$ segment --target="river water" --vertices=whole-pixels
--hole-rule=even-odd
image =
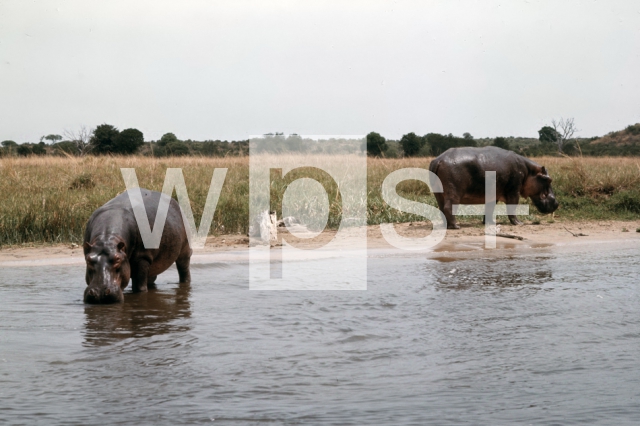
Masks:
[[[158,277],[158,290],[145,294],[127,294],[123,305],[85,306],[82,302],[84,266],[76,265],[1,268],[0,278],[0,423],[7,424],[250,424],[271,423],[300,424],[541,424],[637,424],[640,419],[640,321],[638,284],[640,245],[615,243],[589,247],[542,247],[537,249],[487,252],[462,258],[370,252],[367,291],[249,291],[247,264],[239,262],[193,264],[191,286],[179,286],[175,269]]]

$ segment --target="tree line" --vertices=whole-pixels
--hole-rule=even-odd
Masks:
[[[82,127],[76,131],[65,131],[63,135],[53,134],[41,137],[38,143],[25,143],[19,144],[11,140],[1,141],[0,156],[42,156],[47,155],[70,156],[101,155],[140,155],[160,157],[197,155],[204,156],[239,156],[248,154],[248,140],[230,142],[217,140],[196,141],[190,140],[181,140],[173,133],[166,133],[159,140],[145,142],[143,133],[139,129],[131,128],[120,130],[111,124],[102,124],[92,129]],[[48,145],[45,141],[52,142]]]
[[[573,118],[552,120],[551,125],[543,126],[538,132],[538,138],[502,137],[476,139],[470,133],[464,133],[462,137],[432,133],[420,136],[412,132],[404,135],[398,140],[388,140],[376,132],[369,133],[366,137],[366,148],[368,156],[391,158],[437,156],[451,148],[467,146],[473,147],[488,146],[495,146],[503,149],[510,150],[528,157],[548,155],[554,156],[561,155],[573,156],[577,155],[594,156],[640,156],[640,123],[628,126],[624,130],[617,132],[611,132],[603,137],[582,138],[576,137],[577,129]]]
[[[438,156],[450,148],[469,146],[473,147],[490,145],[517,152],[526,156],[557,155],[624,156],[640,156],[640,123],[631,125],[619,132],[612,132],[601,138],[579,138],[574,135],[578,132],[573,119],[552,120],[551,125],[543,126],[538,132],[538,138],[527,138],[501,137],[476,139],[469,133],[465,133],[460,137],[449,134],[430,133],[420,136],[413,132],[405,134],[398,140],[388,139],[376,132],[369,132],[362,148],[369,156],[390,158]],[[41,137],[38,143],[19,143],[9,140],[1,141],[0,156],[33,156],[56,155],[73,156],[96,155],[139,155],[159,157],[172,156],[211,156],[216,157],[249,155],[249,140],[232,141],[210,140],[203,141],[181,140],[173,133],[166,133],[159,140],[145,142],[143,133],[134,127],[121,130],[112,125],[102,124],[92,129],[82,127],[76,131],[65,131],[63,135],[51,134]],[[328,152],[340,148],[340,140],[316,142],[302,138],[296,134],[285,136],[281,133],[269,133],[264,135],[264,145],[268,145],[270,150],[284,150],[288,152]]]

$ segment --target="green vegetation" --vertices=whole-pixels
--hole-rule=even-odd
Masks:
[[[64,141],[63,136],[52,134],[42,137],[40,143],[31,143],[27,142],[19,144],[11,140],[6,140],[1,143],[0,152],[0,157],[56,156],[115,155],[140,155],[152,157],[194,156],[220,157],[233,156],[242,156],[248,154],[249,141],[231,141],[209,140],[205,141],[179,140],[174,133],[166,133],[160,140],[145,142],[143,133],[135,128],[130,128],[120,131],[115,126],[108,124],[102,124],[93,129],[81,128],[77,131],[65,132]],[[45,144],[43,140],[49,140],[52,144]]]
[[[134,154],[144,143],[143,133],[136,129],[131,128],[120,131],[112,125],[106,124],[102,124],[95,129],[89,143],[91,147],[90,152],[94,154],[118,154],[127,155]]]
[[[500,148],[508,150],[510,149],[510,145],[506,138],[502,137],[496,137],[494,140],[492,145]]]
[[[451,134],[443,135],[436,133],[430,133],[423,136],[420,136],[412,132],[403,135],[400,141],[386,140],[377,133],[373,132],[367,135],[367,154],[372,157],[395,158],[420,157],[426,157],[434,155],[438,155],[450,148],[454,147],[471,146],[478,146],[477,142],[469,133],[465,133],[463,137],[457,137]],[[382,140],[384,140],[384,145],[381,144]]]
[[[409,157],[413,157],[419,154],[421,149],[425,146],[427,142],[425,137],[421,137],[416,135],[416,134],[412,132],[407,134],[406,134],[401,138],[400,143],[402,147],[405,156]]]
[[[640,123],[627,126],[624,130],[610,133],[602,137],[581,138],[573,136],[577,131],[573,119],[552,120],[552,126],[543,126],[538,132],[538,138],[503,136],[492,138],[474,138],[469,132],[460,137],[449,134],[428,133],[422,136],[412,132],[406,134],[399,140],[390,140],[375,132],[370,132],[362,148],[370,157],[397,158],[436,156],[453,147],[493,145],[504,149],[508,149],[528,157],[553,156],[640,156]],[[249,140],[232,141],[210,140],[200,141],[179,139],[174,133],[166,133],[158,140],[145,142],[142,132],[131,127],[120,132],[114,125],[102,124],[93,129],[82,128],[75,132],[65,132],[64,137],[56,134],[50,134],[41,138],[39,143],[26,142],[19,144],[11,140],[2,141],[0,149],[0,157],[33,156],[136,155],[148,157],[172,157],[191,156],[214,157],[243,156],[249,153]],[[310,141],[295,134],[287,136],[281,133],[264,134],[265,140],[291,152],[318,152],[317,146],[309,147]],[[52,144],[44,144],[46,139]]]
[[[81,242],[86,221],[94,210],[124,190],[120,167],[136,167],[140,186],[161,191],[167,167],[182,167],[194,213],[199,224],[214,167],[227,167],[228,171],[211,228],[212,233],[243,233],[248,231],[249,163],[247,156],[218,158],[190,157],[169,157],[157,158],[137,156],[83,157],[43,157],[33,156],[25,158],[11,157],[0,160],[0,245],[36,243]],[[540,164],[546,166],[554,180],[553,187],[562,206],[555,214],[555,221],[602,219],[637,220],[640,214],[640,167],[634,158],[579,158],[545,157],[534,159]],[[426,168],[432,158],[416,157],[402,159],[368,158],[368,224],[415,221],[421,218],[389,208],[381,198],[381,182],[394,170],[410,167]],[[340,196],[324,173],[311,169],[306,176],[320,180],[330,194],[330,226],[336,226],[342,213]],[[435,206],[435,200],[425,183],[417,181],[404,181],[398,187],[398,193],[405,197]],[[287,183],[274,179],[272,190],[273,207],[279,209],[281,198]],[[531,215],[522,219],[536,223],[553,221],[552,217],[540,215],[531,204]],[[468,217],[461,221],[480,226],[479,217]],[[500,222],[506,223],[507,218],[499,218]]]
[[[386,142],[386,139],[379,134],[375,132],[370,132],[366,137],[366,147],[368,156],[378,157],[383,156],[383,153],[389,149],[389,148]]]

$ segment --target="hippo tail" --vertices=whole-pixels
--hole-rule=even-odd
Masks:
[[[431,162],[429,166],[429,171],[437,175],[437,171],[440,163],[440,158],[438,157],[431,161]]]

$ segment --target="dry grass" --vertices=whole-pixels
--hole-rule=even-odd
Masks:
[[[179,167],[183,169],[197,223],[202,211],[214,167],[227,167],[228,172],[211,229],[212,233],[246,232],[249,224],[249,157],[208,158],[190,157],[162,158],[134,157],[89,157],[83,158],[36,157],[32,158],[4,158],[0,160],[0,245],[31,243],[80,242],[88,218],[95,209],[125,189],[119,168],[124,167],[136,167],[140,186],[161,191],[166,168]],[[555,215],[563,219],[637,219],[640,214],[640,160],[633,158],[566,158],[547,157],[534,160],[547,167],[554,180],[554,189],[561,203],[561,209]],[[391,171],[408,167],[427,168],[431,158],[413,158],[409,159],[368,159],[368,220],[369,224],[406,221],[419,219],[390,208],[381,200],[380,188],[383,180]],[[436,205],[425,184],[415,181],[408,181],[399,185],[398,192],[408,198]],[[329,226],[335,226],[341,213],[339,206],[340,198],[330,182],[323,182],[330,193],[332,217]],[[272,197],[276,208],[285,184],[272,186]],[[535,221],[541,218],[533,215],[525,219]]]
[[[625,157],[592,157],[572,158],[542,157],[535,160],[540,164],[547,166],[554,180],[554,185],[561,191],[568,195],[597,197],[602,195],[607,196],[624,191],[640,189],[640,159]]]
[[[143,157],[102,157],[68,158],[53,157],[39,158],[23,158],[0,159],[0,245],[33,242],[81,242],[86,221],[94,210],[124,190],[124,183],[120,171],[121,167],[135,167],[140,186],[161,191],[166,169],[170,167],[182,167],[194,212],[199,221],[215,167],[229,168],[212,226],[212,231],[241,231],[245,229],[248,215],[248,159],[235,157],[223,158],[209,158],[181,157],[160,159]]]

